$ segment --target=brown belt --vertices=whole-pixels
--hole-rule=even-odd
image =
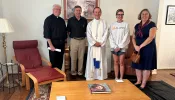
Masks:
[[[72,39],[81,40],[85,39],[85,37],[82,37],[80,38],[74,38]]]

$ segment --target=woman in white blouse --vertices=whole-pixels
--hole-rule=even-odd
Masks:
[[[110,41],[111,51],[113,55],[114,63],[115,79],[117,81],[122,81],[124,74],[124,61],[126,49],[128,48],[128,45],[130,41],[129,27],[128,23],[127,23],[123,21],[124,11],[122,9],[118,9],[116,12],[116,15],[117,21],[111,24],[110,29],[110,35],[109,39]],[[120,78],[118,74],[119,73],[120,70]],[[120,64],[120,68],[119,66]]]

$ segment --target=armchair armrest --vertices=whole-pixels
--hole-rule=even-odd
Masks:
[[[17,61],[15,56],[13,56],[13,61],[18,64],[20,65],[21,64]]]
[[[17,61],[15,56],[13,56],[13,58],[14,62],[20,65],[21,71],[21,72],[24,71],[25,73],[25,68],[23,64],[21,64]]]
[[[25,72],[25,68],[23,64],[21,64],[17,61],[15,56],[13,56],[13,58],[14,62],[18,64],[20,67],[22,74],[26,73]]]
[[[57,68],[53,68],[56,69],[59,73],[63,74],[63,75],[66,81],[66,74],[64,72]]]
[[[25,86],[25,68],[23,64],[21,64],[17,61],[15,56],[13,56],[13,58],[14,62],[20,65],[21,72],[22,76],[22,82],[21,86]]]
[[[53,65],[51,63],[42,57],[41,56],[42,61],[46,63],[47,63],[47,65],[51,67]]]

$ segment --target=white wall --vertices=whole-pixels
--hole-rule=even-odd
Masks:
[[[56,3],[62,5],[63,1],[64,0],[2,0],[3,13],[3,17],[7,18],[12,24],[15,30],[15,32],[7,35],[7,46],[8,61],[10,61],[11,57],[14,55],[12,47],[12,41],[16,40],[37,39],[39,42],[39,48],[42,55],[48,59],[48,51],[46,48],[46,41],[43,37],[43,23],[45,18],[52,13],[52,5]],[[137,17],[140,11],[144,8],[149,8],[153,16],[153,21],[157,22],[157,12],[158,8],[159,0],[123,0],[125,1],[117,0],[100,0],[100,6],[102,9],[102,18],[104,19],[110,24],[116,20],[115,15],[116,10],[120,8],[124,9],[125,13],[125,21],[129,23],[130,24],[131,34],[135,24],[138,22]],[[0,56],[4,53],[0,52]],[[62,15],[60,16],[63,16],[63,12]]]
[[[8,19],[11,23],[14,28],[15,32],[7,35],[7,50],[8,60],[9,62],[14,54],[12,47],[12,42],[15,40],[26,40],[37,39],[39,42],[39,46],[40,52],[42,55],[42,56],[47,58],[48,60],[48,51],[46,48],[46,41],[43,37],[43,25],[45,18],[51,14],[52,14],[52,8],[53,4],[60,4],[61,6],[62,1],[60,0],[2,0],[3,13],[3,17]]]
[[[110,24],[115,21],[116,21],[116,10],[119,9],[123,9],[125,13],[124,17],[124,21],[128,22],[130,25],[131,35],[133,31],[133,29],[134,27],[137,22],[139,22],[138,17],[138,15],[142,9],[147,8],[149,9],[152,15],[152,20],[155,22],[157,22],[158,8],[159,4],[159,0],[100,0],[100,6],[102,9],[102,18],[106,20],[107,20],[108,24]]]
[[[0,0],[0,19],[2,16],[2,0]]]
[[[4,63],[3,53],[2,42],[2,36],[0,32],[0,63]],[[0,18],[2,18],[2,0],[0,0]],[[0,83],[2,80],[2,76],[0,72]]]
[[[2,36],[0,32],[0,62],[4,62],[3,54],[2,41]],[[0,18],[2,18],[2,0],[0,0]]]
[[[168,5],[175,5],[175,0],[160,0],[159,12],[158,17],[159,15],[158,22],[158,27],[159,27],[157,40],[158,42],[158,68],[161,69],[175,69],[175,45],[174,47],[175,41],[175,32],[174,28],[175,30],[175,25],[165,25],[166,14],[167,6]]]

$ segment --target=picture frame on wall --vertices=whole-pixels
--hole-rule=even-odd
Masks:
[[[167,7],[166,18],[165,25],[175,25],[175,5],[168,5]]]
[[[77,5],[81,6],[82,10],[81,16],[82,16],[89,20],[93,19],[93,9],[98,6],[99,6],[99,0],[64,0],[64,19],[66,20],[73,16],[74,16],[74,7]]]

